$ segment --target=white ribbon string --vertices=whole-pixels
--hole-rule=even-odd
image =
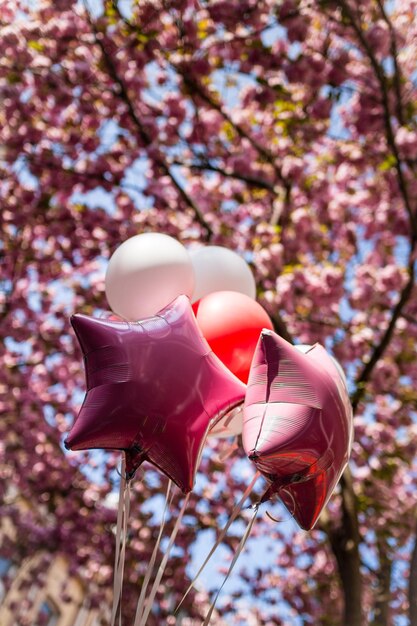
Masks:
[[[175,613],[177,612],[190,591],[206,566],[215,551],[224,538],[229,528],[241,511],[246,500],[253,488],[261,473],[257,472],[256,473],[252,480],[239,501],[235,506],[232,511],[228,521],[220,533],[215,543],[190,584],[180,602],[175,609]]]
[[[117,516],[116,533],[115,554],[113,582],[113,603],[111,621],[111,626],[114,626],[115,618],[120,597],[118,593],[119,582],[118,575],[120,553],[122,534],[122,529],[124,509],[124,494],[126,486],[125,473],[125,461],[123,457],[122,461],[121,476],[119,491],[118,508]]]
[[[119,613],[119,626],[122,626],[122,602],[123,582],[125,559],[127,540],[127,528],[130,511],[130,498],[131,484],[130,480],[126,482],[124,510],[123,537],[123,541],[120,554],[119,568],[120,590]]]
[[[223,462],[233,455],[234,453],[238,448],[237,440],[236,439],[230,444],[229,448],[225,449],[222,453],[219,454],[219,461]]]
[[[240,555],[243,551],[245,547],[247,541],[250,535],[258,510],[257,508],[256,508],[239,545],[235,555],[231,563],[228,571],[220,587],[217,592],[211,605],[208,613],[202,625],[203,626],[208,626],[217,601],[221,592],[231,573]]]
[[[126,540],[126,532],[123,531],[127,523],[126,517],[126,498],[127,486],[125,466],[125,459],[122,457],[121,476],[117,517],[116,532],[115,560],[114,565],[113,598],[113,603],[111,619],[111,626],[114,626],[121,593],[122,581],[120,575],[120,564],[121,552],[124,552],[124,548]]]
[[[159,532],[150,561],[147,570],[142,586],[140,595],[137,606],[134,624],[134,626],[139,626],[140,620],[142,616],[145,602],[147,589],[153,570],[155,562],[158,552],[163,531],[165,524],[165,519],[168,507],[169,507],[172,501],[173,493],[170,500],[169,496],[173,481],[169,480],[166,493],[165,505],[162,516]]]
[[[149,596],[145,606],[144,611],[139,626],[146,626],[146,622],[152,607],[154,599],[164,572],[168,559],[182,520],[191,493],[188,493],[185,498],[177,519],[170,538],[165,555],[164,556],[159,567],[158,571]]]

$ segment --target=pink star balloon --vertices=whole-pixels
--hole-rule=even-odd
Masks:
[[[353,437],[352,411],[345,382],[332,358],[321,345],[315,344],[304,354],[272,331],[263,330],[256,349],[251,368],[244,407],[243,428],[243,443],[246,454],[271,484],[262,501],[268,500],[273,494],[277,494],[301,527],[308,530],[314,527],[322,510],[328,501],[348,461]]]
[[[67,449],[80,450],[97,448],[123,450],[126,454],[126,469],[130,477],[144,460],[148,460],[168,476],[186,493],[193,487],[198,461],[208,430],[230,410],[244,401],[245,387],[221,362],[211,350],[199,329],[187,296],[180,296],[154,316],[135,323],[94,318],[77,314],[71,320],[84,356],[87,392],[80,411],[65,443]]]

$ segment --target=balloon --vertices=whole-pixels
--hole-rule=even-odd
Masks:
[[[197,320],[203,334],[213,351],[230,370],[241,380],[246,383],[248,378],[252,358],[260,333],[263,328],[273,329],[273,325],[268,315],[261,305],[246,295],[231,291],[224,291],[210,294],[193,305]]]
[[[256,286],[254,277],[249,266],[243,258],[233,251],[223,247],[217,246],[206,246],[190,250],[189,252],[195,275],[195,286],[192,298],[192,303],[211,293],[219,291],[234,291],[242,293],[253,299],[256,299]]]
[[[157,233],[144,233],[133,237],[127,240],[118,247],[110,259],[105,278],[105,286],[107,299],[111,308],[115,313],[128,320],[135,321],[155,314],[181,294],[191,296],[194,286],[194,272],[188,252],[182,244],[168,235]]]
[[[322,510],[330,497],[348,461],[353,437],[352,410],[344,381],[330,356],[321,345],[315,344],[304,354],[273,332],[263,331],[258,342],[251,369],[244,407],[243,434],[243,444],[246,454],[271,484],[262,501],[266,500],[276,493],[302,528],[308,530],[314,527]]]
[[[84,356],[86,373],[87,391],[82,407],[65,443],[67,449],[80,450],[96,448],[125,450],[127,473],[130,477],[144,460],[148,460],[168,476],[186,493],[192,489],[200,453],[209,429],[230,410],[244,401],[245,387],[220,361],[212,352],[200,332],[187,297],[179,296],[175,301],[159,312],[157,316],[135,323],[121,322],[97,319],[83,315],[74,315],[71,320]]]
[[[332,355],[328,355],[332,360],[338,371],[343,380],[344,383],[347,389],[347,381],[346,376],[340,364]],[[304,344],[299,344],[294,346],[296,348],[300,351],[304,353],[308,353],[315,346]],[[313,352],[311,355],[312,356]]]

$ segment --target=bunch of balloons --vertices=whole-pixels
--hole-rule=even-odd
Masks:
[[[247,262],[234,252],[220,246],[205,246],[188,252],[182,244],[165,234],[147,233],[135,236],[123,243],[111,257],[106,276],[106,295],[114,316],[100,319],[77,314],[72,317],[72,323],[84,355],[87,391],[81,410],[66,441],[66,447],[75,450],[97,448],[122,450],[125,454],[127,477],[131,477],[144,459],[151,462],[187,493],[192,490],[200,456],[207,436],[210,432],[218,436],[243,434],[243,445],[248,457],[270,484],[262,500],[277,494],[303,529],[314,527],[348,460],[352,441],[352,415],[344,375],[339,366],[320,345],[294,347],[276,334],[268,314],[256,300],[255,280]]]
[[[166,507],[172,480],[185,494],[191,493],[206,437],[242,434],[243,446],[248,457],[256,466],[257,474],[232,512],[193,584],[239,511],[258,476],[262,473],[269,485],[259,504],[277,494],[302,529],[313,528],[347,464],[352,443],[352,413],[343,371],[321,345],[295,347],[274,333],[272,321],[256,299],[255,281],[248,264],[236,253],[220,246],[205,246],[188,252],[178,241],[164,234],[148,233],[133,237],[122,244],[111,257],[106,274],[106,295],[113,313],[102,319],[76,314],[71,320],[84,356],[87,390],[83,404],[65,443],[72,450],[102,449],[123,451],[122,477],[117,520],[113,604],[111,626],[115,624],[118,609],[120,618],[130,479],[145,459],[169,477]],[[188,502],[186,495],[149,596],[145,598],[163,530],[163,520],[138,601],[134,626],[145,626],[172,546]],[[258,505],[231,563],[227,578],[248,538],[258,510]],[[209,624],[219,592],[213,600],[203,625]]]
[[[188,296],[192,303],[199,327],[213,351],[228,368],[243,381],[247,382],[252,358],[261,328],[274,328],[267,313],[256,300],[256,285],[250,267],[242,257],[227,248],[216,246],[199,247],[188,252],[182,244],[168,235],[157,233],[145,233],[133,237],[123,243],[111,257],[106,274],[106,295],[111,309],[125,320],[136,321],[155,315],[181,294]]]

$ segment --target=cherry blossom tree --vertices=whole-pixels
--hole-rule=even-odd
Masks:
[[[69,315],[75,311],[98,315],[107,309],[103,283],[106,262],[119,243],[137,233],[153,230],[170,234],[186,244],[211,243],[235,249],[250,261],[257,281],[258,299],[272,317],[277,332],[293,343],[321,342],[337,357],[347,374],[355,418],[355,440],[351,463],[317,528],[309,534],[260,515],[241,566],[239,586],[218,605],[228,624],[343,624],[347,626],[417,624],[417,471],[416,462],[417,308],[415,273],[417,230],[417,2],[372,0],[106,0],[103,4],[56,0],[3,0],[0,16],[0,99],[2,259],[1,479],[1,514],[13,520],[16,535],[2,546],[2,554],[20,562],[35,552],[67,554],[73,572],[81,573],[92,603],[100,603],[112,577],[115,511],[109,504],[117,482],[117,457],[63,453],[62,443],[80,404],[84,385],[81,356],[69,327]],[[155,623],[174,623],[173,609],[190,574],[187,564],[200,533],[213,534],[247,485],[252,469],[239,447],[230,452],[231,441],[209,442],[178,544],[159,593]],[[166,486],[165,478],[145,467],[133,485],[124,611],[129,621],[158,529],[158,503]],[[199,624],[207,606],[207,591],[190,593],[183,613]],[[224,542],[230,554],[236,549],[239,527]],[[19,607],[15,623],[26,624],[25,607]],[[181,497],[177,495],[168,527],[172,526]],[[273,558],[256,559],[261,544]],[[27,580],[40,579],[41,566]]]

